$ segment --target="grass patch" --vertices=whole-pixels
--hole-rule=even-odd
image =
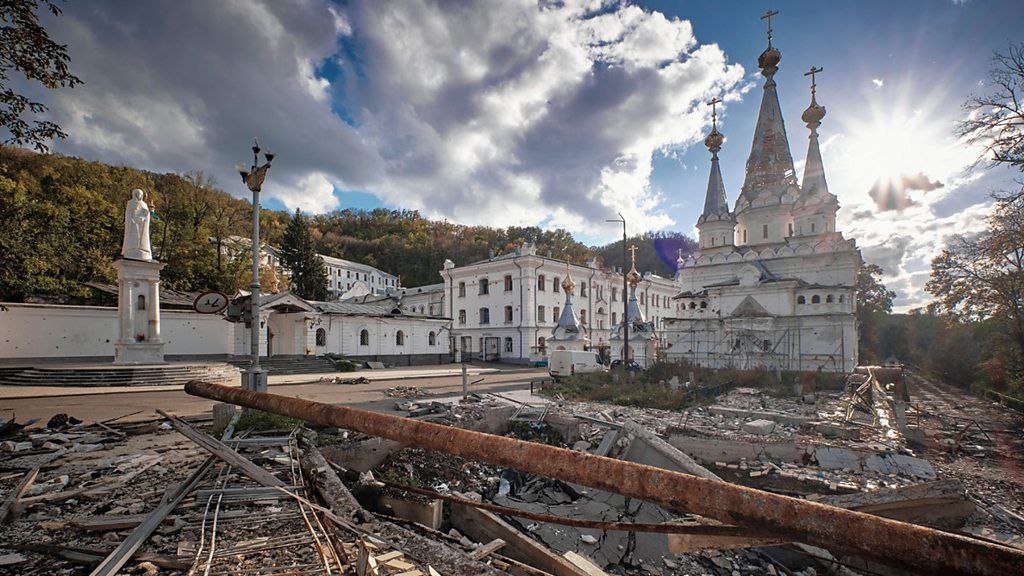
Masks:
[[[354,372],[359,368],[355,363],[341,355],[333,353],[328,353],[323,355],[330,360],[334,365],[337,372]]]
[[[797,388],[794,384],[799,383],[803,394],[818,390],[842,389],[844,375],[831,373],[784,371],[780,380],[776,373],[761,369],[747,370],[713,370],[682,362],[660,362],[639,373],[627,373],[620,370],[573,375],[543,389],[542,393],[551,396],[560,395],[569,400],[600,402],[633,407],[678,410],[711,402],[718,396],[738,387],[760,388],[769,394],[782,397],[795,395]],[[684,386],[692,378],[697,385]]]
[[[243,414],[239,419],[235,429],[238,431],[249,430],[257,432],[272,430],[291,430],[304,424],[301,420],[280,415],[261,411],[252,410]]]

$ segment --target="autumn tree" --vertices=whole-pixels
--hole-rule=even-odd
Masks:
[[[1024,354],[1024,195],[1017,192],[997,196],[993,209],[987,220],[988,229],[978,235],[954,235],[946,247],[932,262],[931,278],[925,288],[936,298],[935,307],[961,321],[969,322],[992,321],[1001,324],[1004,344],[1009,347],[1010,359],[1017,374],[1022,373]]]
[[[972,96],[963,106],[967,118],[957,125],[957,134],[966,138],[969,143],[982,146],[990,161],[996,164],[1010,165],[1024,171],[1024,42],[1010,45],[1005,53],[995,53],[983,93]]]
[[[298,208],[285,230],[281,243],[281,263],[290,270],[292,287],[295,293],[303,298],[314,300],[326,300],[328,296],[328,279],[323,262],[318,255],[313,242],[308,221]]]
[[[62,11],[53,0],[7,0],[0,3],[0,125],[10,133],[5,143],[21,146],[31,146],[42,153],[48,151],[47,141],[64,138],[68,135],[56,123],[46,120],[30,120],[25,116],[41,114],[47,111],[47,106],[11,88],[12,76],[18,74],[31,82],[37,82],[47,89],[72,88],[82,82],[79,78],[70,73],[67,47],[53,41],[39,21],[37,12],[42,8],[58,17]]]
[[[879,327],[884,317],[891,313],[893,300],[895,292],[887,289],[881,281],[883,269],[875,264],[865,264],[860,267],[855,282],[856,296],[856,314],[859,336],[859,348],[862,360],[877,362],[884,360],[879,351]]]

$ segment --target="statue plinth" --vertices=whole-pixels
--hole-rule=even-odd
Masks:
[[[126,365],[149,364],[164,364],[164,344],[160,336],[160,317],[159,294],[160,271],[165,265],[156,261],[121,259],[113,263],[118,272],[119,297],[118,306],[118,335],[115,345],[115,364]]]

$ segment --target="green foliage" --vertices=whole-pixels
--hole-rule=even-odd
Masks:
[[[674,277],[676,270],[676,263],[680,249],[684,257],[697,249],[697,244],[693,239],[678,232],[647,232],[642,235],[628,238],[626,243],[627,251],[625,255],[625,268],[629,268],[629,247],[636,246],[636,257],[637,269],[642,272],[650,271],[660,276],[668,278]],[[624,262],[622,239],[605,246],[595,249],[604,264],[611,267],[622,267]]]
[[[862,363],[878,363],[885,359],[876,356],[874,352],[877,348],[878,326],[891,312],[895,292],[887,289],[881,282],[883,272],[882,268],[874,264],[865,264],[859,269],[856,281],[856,312],[859,334],[859,347]]]
[[[59,7],[53,0],[15,0],[0,3],[0,125],[10,133],[5,143],[23,146],[30,145],[40,152],[48,151],[47,142],[56,138],[66,138],[66,134],[56,123],[46,120],[26,120],[26,114],[40,114],[47,111],[47,106],[15,91],[11,86],[11,76],[15,71],[31,82],[37,82],[46,89],[72,88],[81,83],[80,79],[70,73],[68,65],[70,60],[66,46],[53,41],[40,23],[37,12],[41,6],[55,16],[62,14]]]
[[[214,188],[212,182],[200,173],[162,175],[57,155],[42,155],[15,148],[0,146],[0,255],[0,299],[18,301],[30,296],[51,296],[65,299],[86,296],[89,290],[82,283],[93,281],[112,283],[117,278],[111,264],[118,258],[123,231],[123,211],[131,188],[144,188],[147,202],[155,214],[151,227],[154,256],[166,265],[161,275],[164,287],[185,291],[198,291],[213,288],[232,293],[245,282],[247,267],[245,254],[232,255],[224,243],[232,235],[247,235],[249,204]]]
[[[323,356],[332,361],[337,372],[355,372],[357,368],[356,364],[350,360],[346,359],[343,355],[332,353],[328,353]]]
[[[281,262],[291,273],[292,290],[301,297],[312,300],[328,300],[328,280],[325,267],[314,245],[307,220],[300,211],[296,210],[284,233],[281,242]]]
[[[257,432],[273,430],[291,430],[303,425],[303,421],[285,416],[256,410],[252,410],[242,414],[237,423],[235,429],[238,432],[250,430]]]

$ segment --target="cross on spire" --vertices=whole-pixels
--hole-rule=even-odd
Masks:
[[[771,39],[772,41],[772,35],[771,18],[779,14],[779,12],[771,9],[768,9],[765,14],[759,18],[767,21],[767,31],[768,47],[771,48],[772,46]]]
[[[638,248],[634,245],[630,245],[632,246],[628,249],[631,253],[631,259],[633,266],[634,268],[635,266],[635,253],[637,249]]]
[[[811,66],[808,72],[804,73],[805,76],[811,76],[811,94],[813,100],[816,92],[816,82],[815,75],[823,71],[823,68]]]
[[[712,107],[712,111],[713,129],[717,129],[717,116],[716,105],[722,102],[721,98],[716,97],[706,103]]]

